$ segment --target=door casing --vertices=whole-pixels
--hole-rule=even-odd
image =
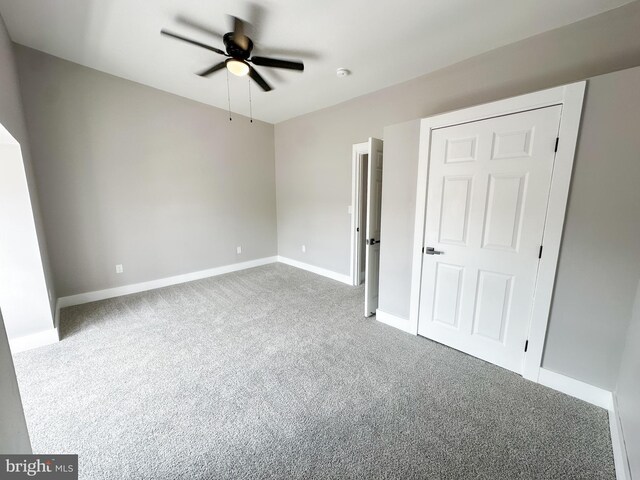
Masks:
[[[381,211],[383,169],[383,140],[369,137],[369,150],[367,166],[367,200],[366,217],[365,274],[365,295],[364,316],[368,317],[376,314],[379,298],[379,275],[380,255]]]
[[[557,105],[562,105],[559,133],[559,140],[549,197],[548,212],[545,223],[543,240],[544,250],[535,287],[533,306],[529,327],[528,346],[524,359],[522,376],[538,383],[554,284],[578,135],[586,81],[567,85],[438,115],[421,120],[413,254],[409,331],[417,335],[423,262],[424,237],[431,133],[435,129]]]
[[[360,261],[362,252],[360,251],[362,238],[366,233],[363,228],[358,229],[362,223],[361,214],[362,200],[361,183],[362,179],[367,173],[363,166],[363,157],[369,153],[369,142],[358,143],[352,146],[352,197],[350,210],[351,216],[351,241],[350,270],[351,284],[357,286],[361,284],[360,277],[360,272],[361,266]]]

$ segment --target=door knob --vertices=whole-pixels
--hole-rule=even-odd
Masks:
[[[435,250],[433,247],[426,247],[425,254],[430,255],[440,255],[444,254],[444,252]]]

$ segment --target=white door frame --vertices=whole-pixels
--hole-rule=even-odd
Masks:
[[[369,141],[366,182],[367,186],[366,195],[366,219],[365,234],[366,238],[365,251],[365,291],[364,316],[369,317],[375,315],[379,300],[379,281],[380,251],[382,191],[383,171],[383,140],[371,137]]]
[[[539,377],[560,247],[582,109],[586,81],[571,84],[426,118],[421,120],[413,255],[410,309],[410,331],[417,335],[418,327],[424,239],[431,132],[435,129],[556,105],[563,105],[559,131],[559,142],[555,160],[543,237],[544,253],[540,262],[536,283],[528,339],[528,348],[525,354],[522,372],[523,377],[537,382]]]
[[[364,143],[354,144],[352,148],[352,189],[351,212],[351,251],[350,270],[351,284],[355,286],[360,285],[360,266],[358,262],[360,255],[361,236],[366,234],[363,231],[357,232],[358,225],[360,225],[361,198],[361,178],[363,174],[362,161],[362,156],[369,154],[369,142],[362,142]]]

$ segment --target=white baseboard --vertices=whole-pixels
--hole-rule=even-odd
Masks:
[[[8,340],[12,354],[55,343],[59,341],[58,331],[55,327],[44,331]]]
[[[376,313],[376,319],[382,323],[394,327],[403,331],[411,334],[416,335],[415,329],[411,325],[409,320],[385,312],[377,308]]]
[[[57,328],[59,320],[59,312],[61,308],[88,303],[101,300],[155,289],[187,282],[215,276],[264,265],[279,262],[302,269],[351,285],[351,279],[348,275],[344,275],[287,258],[279,256],[273,256],[245,262],[233,264],[195,272],[139,283],[84,293],[58,298],[56,306],[56,316],[55,323]]]
[[[79,294],[59,298],[57,303],[58,309],[125,295],[146,291],[201,279],[220,275],[237,271],[256,267],[277,262],[277,256],[263,258],[209,269],[150,281]]]
[[[610,411],[613,407],[613,400],[611,392],[546,369],[540,368],[538,383],[605,409]]]
[[[631,480],[631,473],[627,455],[627,451],[621,422],[618,413],[618,408],[615,393],[612,396],[612,408],[609,412],[609,419],[616,475],[617,480]]]
[[[278,256],[277,261],[285,264],[311,272],[352,286],[352,278],[348,275],[340,274],[336,272],[319,267],[308,264],[282,256]]]

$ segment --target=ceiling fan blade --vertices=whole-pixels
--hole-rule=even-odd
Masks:
[[[161,34],[174,38],[181,40],[186,42],[214,52],[225,56],[229,56],[225,52],[219,49],[191,39],[181,36],[165,30],[161,30]]]
[[[198,73],[199,76],[206,77],[212,74],[221,69],[225,68],[226,62],[221,62],[217,64],[206,70],[202,72]]]
[[[196,29],[204,33],[218,38],[221,40],[223,39],[223,34],[215,30],[204,24],[194,20],[182,15],[178,15],[175,20],[179,23],[190,28]]]
[[[272,88],[264,79],[254,68],[250,66],[249,76],[266,92],[267,92],[272,90]]]
[[[270,67],[303,71],[304,69],[304,64],[301,62],[291,61],[279,59],[264,57],[254,56],[249,60],[256,65]]]
[[[244,32],[245,30],[244,25],[244,21],[237,17],[233,16],[233,41],[244,50],[247,50],[249,46],[249,41]]]
[[[248,11],[247,15],[248,21],[245,21],[245,33],[254,38],[260,38],[262,27],[266,22],[266,11],[265,6],[253,2],[248,3]]]

